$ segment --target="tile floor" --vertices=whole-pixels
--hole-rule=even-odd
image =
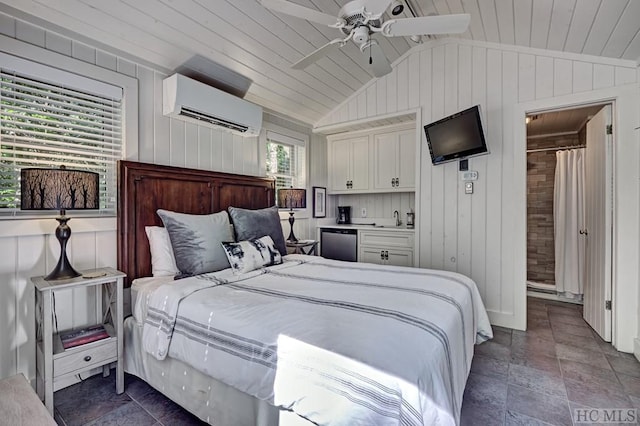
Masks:
[[[462,410],[462,425],[572,425],[572,413],[574,409],[587,408],[640,408],[640,364],[633,355],[619,352],[599,337],[582,318],[582,306],[540,299],[528,298],[528,328],[526,332],[494,327],[494,339],[476,347],[471,373],[467,383]]]
[[[572,411],[577,408],[640,408],[640,365],[632,355],[618,352],[598,337],[581,318],[581,306],[529,298],[527,333],[494,326],[494,339],[477,347],[463,400],[461,425],[572,425]],[[114,373],[106,378],[96,376],[55,393],[55,419],[61,425],[155,425],[199,425],[203,423],[134,376],[125,375],[125,394],[115,395]]]

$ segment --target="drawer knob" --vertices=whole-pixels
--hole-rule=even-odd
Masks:
[[[86,362],[89,362],[91,360],[91,356],[88,355],[84,357],[84,361]]]

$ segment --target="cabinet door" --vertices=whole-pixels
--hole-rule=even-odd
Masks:
[[[399,266],[413,266],[413,251],[411,250],[389,249],[391,250],[387,250],[388,255],[388,259],[385,263],[390,265]]]
[[[368,137],[362,137],[351,140],[351,170],[350,179],[352,183],[351,190],[365,190],[369,189],[369,142]]]
[[[330,161],[331,161],[329,169],[330,185],[330,190],[337,191],[348,191],[347,184],[350,178],[350,169],[351,143],[347,140],[333,141],[330,146]]]
[[[398,178],[398,188],[415,188],[416,157],[415,156],[416,149],[415,142],[415,130],[411,129],[398,133],[397,148],[397,175],[394,177]]]
[[[397,132],[387,133],[374,135],[373,150],[374,148],[374,180],[376,189],[393,189],[392,182],[398,177],[397,172],[398,136]]]
[[[360,247],[358,258],[358,262],[381,264],[383,263],[382,255],[381,254],[382,250],[380,248],[364,247]]]

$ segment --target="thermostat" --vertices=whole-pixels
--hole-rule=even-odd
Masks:
[[[463,171],[465,172],[460,172],[461,178],[461,180],[466,181],[474,181],[478,179],[478,172],[476,171]]]

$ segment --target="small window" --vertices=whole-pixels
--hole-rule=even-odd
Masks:
[[[101,214],[116,214],[116,163],[121,158],[122,146],[122,106],[121,97],[110,97],[71,87],[67,84],[59,84],[0,68],[0,216],[17,215],[20,211],[20,169],[33,167],[46,168],[58,168],[63,165],[70,169],[79,169],[99,173]]]
[[[306,188],[306,166],[305,141],[284,135],[271,131],[266,132],[267,138],[266,175],[276,179],[276,190],[282,188]]]

